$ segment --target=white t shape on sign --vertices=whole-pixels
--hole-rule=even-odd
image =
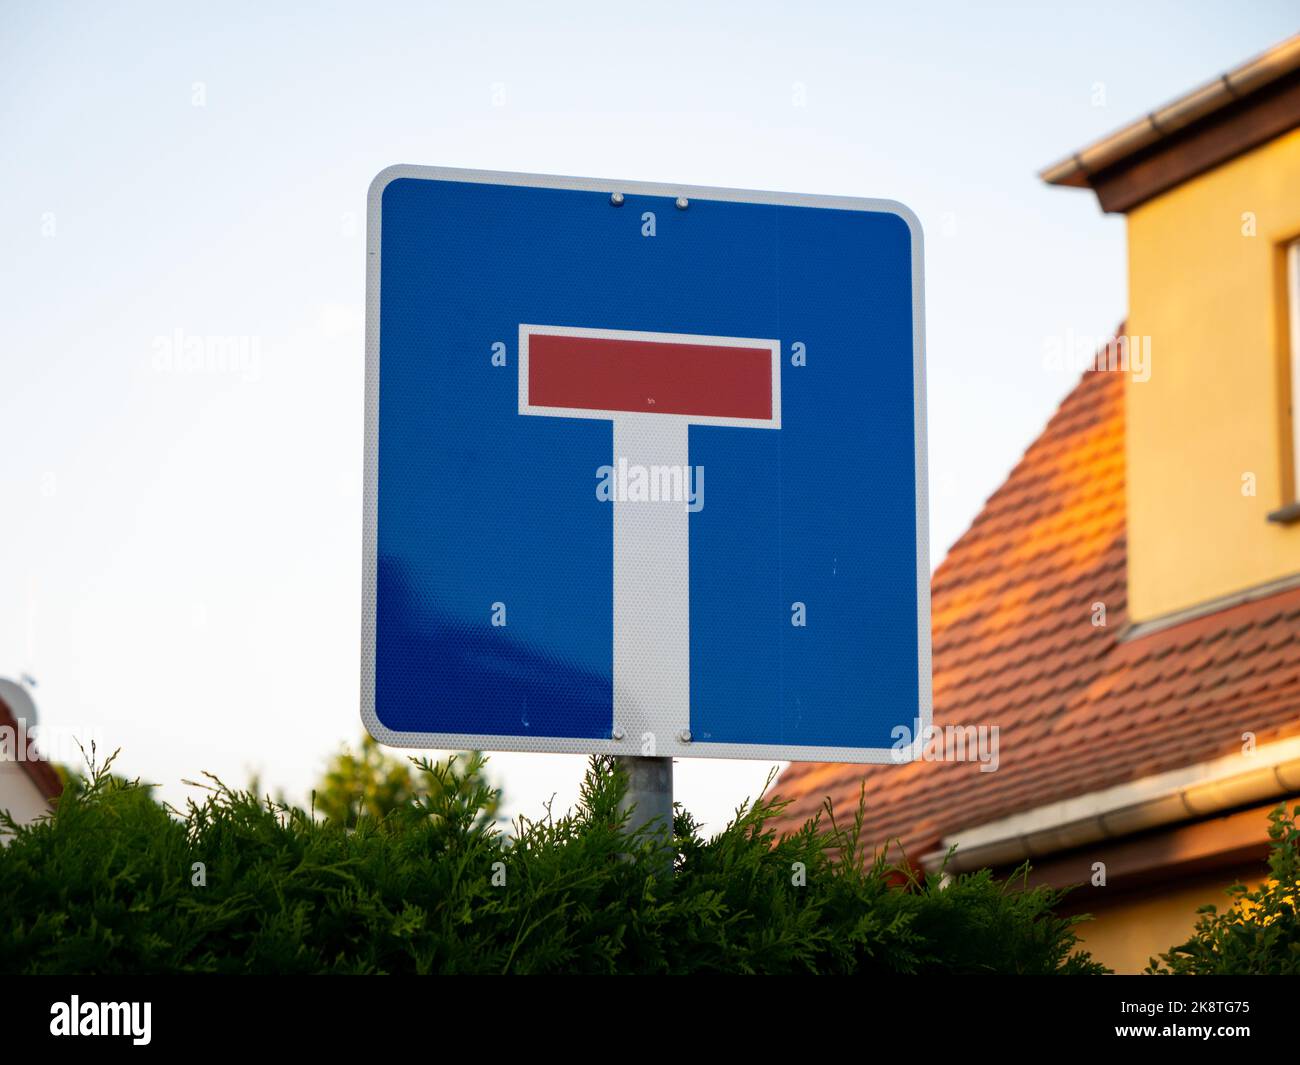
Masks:
[[[609,420],[613,429],[612,467],[617,484],[636,476],[649,486],[648,498],[613,497],[613,721],[615,738],[630,734],[643,755],[669,755],[676,743],[689,742],[690,705],[689,492],[693,482],[703,494],[703,470],[693,479],[688,444],[690,425],[780,429],[780,342],[775,340],[520,324],[519,331],[519,414]],[[671,737],[668,751],[655,747]]]

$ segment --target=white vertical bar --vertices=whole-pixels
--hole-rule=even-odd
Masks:
[[[616,498],[613,505],[613,695],[615,728],[625,732],[629,753],[668,756],[676,745],[676,734],[689,726],[689,512],[684,500],[630,501]],[[670,466],[688,476],[688,423],[659,415],[619,414],[613,417],[614,471],[618,478],[625,466]]]

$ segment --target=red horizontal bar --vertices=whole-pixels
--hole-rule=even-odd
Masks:
[[[583,337],[533,333],[529,335],[528,400],[532,406],[741,418],[764,420],[772,417],[772,351],[767,348],[736,347],[695,343]]]

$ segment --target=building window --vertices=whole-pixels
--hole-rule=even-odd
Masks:
[[[1271,521],[1286,523],[1300,522],[1300,240],[1294,240],[1287,246],[1285,259],[1287,300],[1289,380],[1289,438],[1286,442],[1290,452],[1292,479],[1291,501],[1286,505],[1268,515]]]

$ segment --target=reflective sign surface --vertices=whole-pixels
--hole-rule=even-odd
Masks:
[[[397,167],[376,178],[370,202],[362,718],[383,742],[414,746],[886,762],[929,718],[929,618],[925,496],[920,232],[908,211],[886,202]]]

